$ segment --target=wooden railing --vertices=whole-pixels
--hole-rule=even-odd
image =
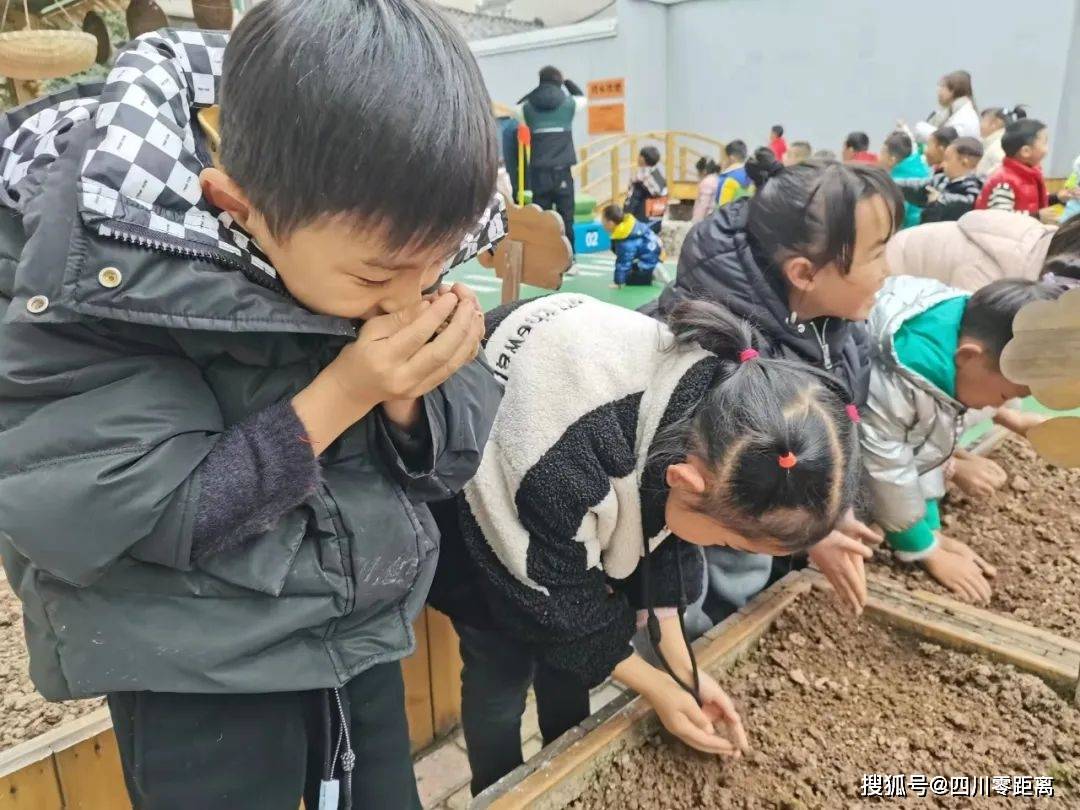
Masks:
[[[579,163],[574,168],[578,191],[596,197],[601,206],[624,197],[632,172],[636,168],[639,149],[650,144],[658,146],[662,155],[669,186],[677,182],[696,182],[693,163],[701,156],[711,157],[719,161],[724,145],[722,141],[697,133],[672,130],[660,130],[602,137],[579,149]]]

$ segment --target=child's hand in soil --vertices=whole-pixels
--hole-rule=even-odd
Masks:
[[[717,709],[706,710],[699,706],[694,698],[665,673],[657,672],[658,676],[643,694],[655,711],[664,727],[688,746],[703,752],[729,757],[737,757],[741,753],[739,744],[717,734],[710,713]],[[737,728],[741,731],[742,726],[740,721]],[[744,731],[741,739],[746,740]],[[711,701],[707,706],[713,706]]]
[[[948,550],[939,544],[931,554],[922,560],[931,576],[958,596],[967,601],[989,603],[992,593],[991,588],[978,564],[974,560]]]
[[[946,550],[970,560],[974,561],[986,577],[992,578],[996,576],[996,568],[979,555],[967,544],[943,534],[939,532],[936,536],[938,540],[939,545]]]
[[[971,497],[985,498],[990,496],[997,490],[1004,486],[1007,480],[1007,474],[1002,467],[992,460],[964,453],[958,451],[953,461],[952,481],[964,492]]]
[[[849,511],[834,531],[810,549],[808,558],[822,573],[832,586],[842,605],[856,616],[861,615],[867,601],[867,593],[864,561],[872,558],[873,553],[870,547],[881,543],[882,537],[860,521]]]
[[[699,671],[699,693],[706,715],[715,726],[722,725],[728,739],[734,743],[738,750],[736,756],[749,749],[749,742],[741,718],[729,696],[708,673]]]

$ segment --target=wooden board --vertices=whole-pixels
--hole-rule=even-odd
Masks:
[[[458,638],[450,620],[443,614],[431,608],[426,608],[427,622],[430,680],[434,734],[438,736],[445,734],[459,723],[461,712],[461,680],[462,664]]]
[[[130,810],[131,806],[125,788],[115,736],[111,729],[96,736],[56,753],[54,759],[65,799],[64,810]]]
[[[408,719],[410,738],[414,752],[430,745],[434,738],[428,647],[427,616],[423,611],[413,625],[416,641],[416,651],[401,663],[405,689],[406,714]]]
[[[43,760],[32,764],[16,772],[0,778],[0,810],[60,810],[64,807],[54,761],[51,756]]]
[[[587,107],[588,119],[588,135],[622,134],[626,132],[626,104],[621,102],[605,104],[591,104]]]

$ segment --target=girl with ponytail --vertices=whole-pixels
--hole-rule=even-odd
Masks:
[[[694,749],[735,757],[747,746],[740,718],[717,682],[696,668],[684,623],[685,607],[701,594],[701,546],[768,554],[801,553],[849,516],[859,480],[858,428],[844,388],[829,374],[804,363],[769,356],[766,341],[744,321],[712,302],[686,302],[676,308],[668,328],[640,315],[575,294],[558,294],[489,312],[484,354],[505,391],[477,475],[456,502],[438,515],[444,546],[431,602],[452,617],[461,638],[463,662],[463,722],[476,793],[520,763],[520,720],[529,686],[535,681],[541,730],[547,743],[588,714],[587,690],[611,676],[647,698],[667,728]],[[630,644],[642,627],[659,665],[650,665]]]
[[[884,247],[903,221],[903,198],[892,180],[878,167],[813,160],[783,168],[768,149],[759,149],[746,167],[758,189],[754,197],[724,207],[690,231],[680,255],[676,278],[644,312],[662,320],[672,315],[682,301],[708,300],[753,323],[763,334],[764,353],[825,372],[856,410],[866,404],[870,376],[870,347],[861,321],[865,320],[888,273]],[[850,540],[880,541],[866,526],[852,517],[812,550],[809,558],[822,570],[850,610],[858,615],[865,603],[866,585],[861,565],[872,554],[868,547],[854,550]],[[758,587],[792,567],[794,561],[751,556],[726,549],[708,549],[708,589],[703,608],[712,623],[741,606],[749,587],[741,595],[730,593],[730,582],[757,582]]]

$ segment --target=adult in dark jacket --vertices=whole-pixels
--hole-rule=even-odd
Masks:
[[[578,162],[573,137],[573,122],[577,111],[588,104],[580,87],[567,78],[555,67],[547,66],[540,70],[538,86],[520,100],[522,118],[532,132],[532,150],[529,173],[529,186],[533,193],[533,203],[545,210],[554,208],[563,220],[566,237],[574,245],[574,229],[575,185],[570,169]]]
[[[714,300],[755,325],[764,335],[771,354],[805,362],[832,374],[845,391],[854,419],[867,397],[870,373],[870,349],[863,324],[886,277],[885,244],[899,226],[904,201],[894,183],[879,169],[863,165],[813,161],[783,168],[768,149],[759,149],[747,167],[758,189],[754,197],[724,206],[691,229],[680,255],[676,278],[643,312],[664,320],[682,300]],[[707,551],[710,585],[703,608],[715,622],[741,605],[757,589],[746,586],[749,578],[764,587],[774,566],[767,557],[751,560],[742,552]],[[832,553],[841,539],[837,535],[815,546],[810,556],[826,573],[846,603],[858,614],[866,599],[861,557]],[[847,529],[850,535],[871,540],[872,534],[854,518]],[[731,582],[740,584],[734,598]]]
[[[353,786],[358,807],[420,807],[410,760],[399,660],[414,649],[411,621],[423,605],[437,557],[439,535],[425,502],[452,495],[475,472],[499,396],[498,386],[472,356],[483,332],[479,309],[461,288],[421,300],[491,196],[497,162],[495,136],[480,74],[461,36],[424,4],[394,3],[407,58],[384,51],[374,57],[386,86],[381,95],[331,78],[370,49],[372,26],[385,24],[387,4],[327,0],[316,6],[269,0],[254,7],[228,41],[223,33],[167,30],[142,36],[121,53],[104,86],[83,86],[10,112],[0,123],[0,548],[9,582],[22,601],[32,680],[52,700],[108,695],[132,803],[159,809],[290,808],[319,806],[319,781],[342,779],[343,800]],[[463,261],[504,232],[498,210],[488,209],[455,258]],[[386,160],[385,147],[406,137],[429,138],[416,163]],[[448,82],[421,96],[406,79],[417,67]],[[460,137],[445,135],[451,109],[465,116]],[[198,114],[221,101],[220,141],[211,117]],[[358,121],[380,135],[357,142]],[[454,309],[446,340],[433,335]],[[326,70],[328,52],[348,63]]]

